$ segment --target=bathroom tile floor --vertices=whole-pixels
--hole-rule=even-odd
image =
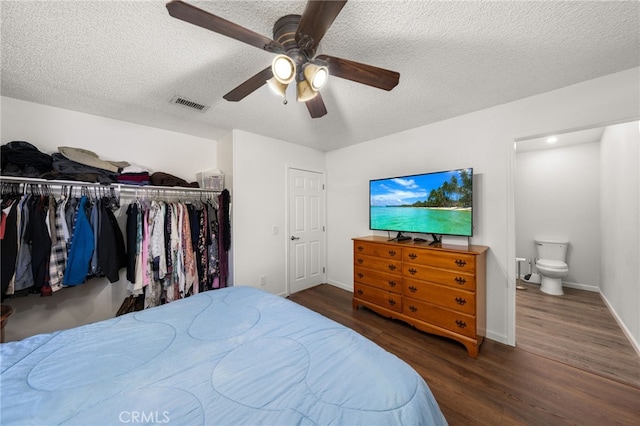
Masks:
[[[541,292],[538,285],[524,283],[528,290],[518,290],[516,296],[516,346],[520,349],[627,384],[640,388],[640,357],[633,348],[598,293],[564,287],[565,296],[552,296]]]

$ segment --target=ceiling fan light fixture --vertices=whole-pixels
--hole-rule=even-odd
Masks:
[[[297,100],[300,102],[306,102],[314,98],[319,93],[316,91],[314,91],[309,83],[306,79],[300,79],[297,83]]]
[[[318,65],[312,63],[308,63],[305,67],[303,72],[305,79],[309,82],[311,89],[317,92],[323,88],[327,81],[329,76],[328,68],[326,66]]]
[[[292,82],[295,77],[296,71],[296,66],[293,60],[289,56],[282,54],[275,56],[272,62],[272,69],[274,77],[281,83],[286,84]]]
[[[281,83],[275,76],[270,79],[266,81],[268,85],[274,93],[278,95],[284,99],[286,99],[286,90],[289,84]]]

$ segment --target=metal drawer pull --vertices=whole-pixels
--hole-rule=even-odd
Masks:
[[[456,297],[455,300],[459,305],[465,305],[467,303],[466,299],[458,297]]]
[[[358,289],[357,291],[359,295],[361,295],[365,292],[361,289]]]
[[[362,264],[364,261],[364,259],[360,258],[358,258],[357,261],[358,264]]]
[[[413,253],[411,253],[407,256],[413,260],[415,260],[417,258],[417,254]]]
[[[388,267],[391,271],[394,271],[396,268],[396,266],[392,264],[389,264]]]
[[[417,290],[418,289],[414,286],[409,286],[408,289],[413,293],[415,293]]]
[[[412,304],[409,308],[409,310],[410,310],[415,313],[415,311],[416,313],[418,309],[414,306]]]
[[[459,320],[455,320],[456,324],[459,328],[464,328],[468,325],[463,321]]]
[[[389,255],[394,256],[396,255],[396,252],[394,250],[390,250],[388,251]]]
[[[390,287],[394,287],[396,286],[396,282],[391,280],[391,281],[388,282],[388,283]]]
[[[388,301],[388,303],[392,306],[393,306],[397,303],[396,302],[395,300],[390,298]]]
[[[413,268],[411,268],[407,271],[411,274],[414,275],[417,273],[417,270]]]
[[[458,267],[464,267],[466,265],[466,261],[459,259],[458,258],[455,262]]]
[[[364,247],[360,245],[361,246],[357,246],[357,250],[359,251],[363,251],[364,249]]]
[[[466,283],[466,279],[461,277],[456,277],[455,280],[459,285],[464,285]]]
[[[360,272],[359,271],[357,275],[360,279],[364,277],[364,274]]]

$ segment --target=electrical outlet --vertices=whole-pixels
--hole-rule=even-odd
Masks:
[[[260,286],[266,286],[267,282],[267,278],[266,275],[261,275],[259,278],[259,282]]]

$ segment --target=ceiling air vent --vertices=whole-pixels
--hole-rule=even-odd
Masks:
[[[191,100],[187,99],[184,97],[176,95],[172,98],[171,103],[180,105],[189,108],[197,110],[201,112],[204,112],[209,109],[210,106],[206,106]]]

